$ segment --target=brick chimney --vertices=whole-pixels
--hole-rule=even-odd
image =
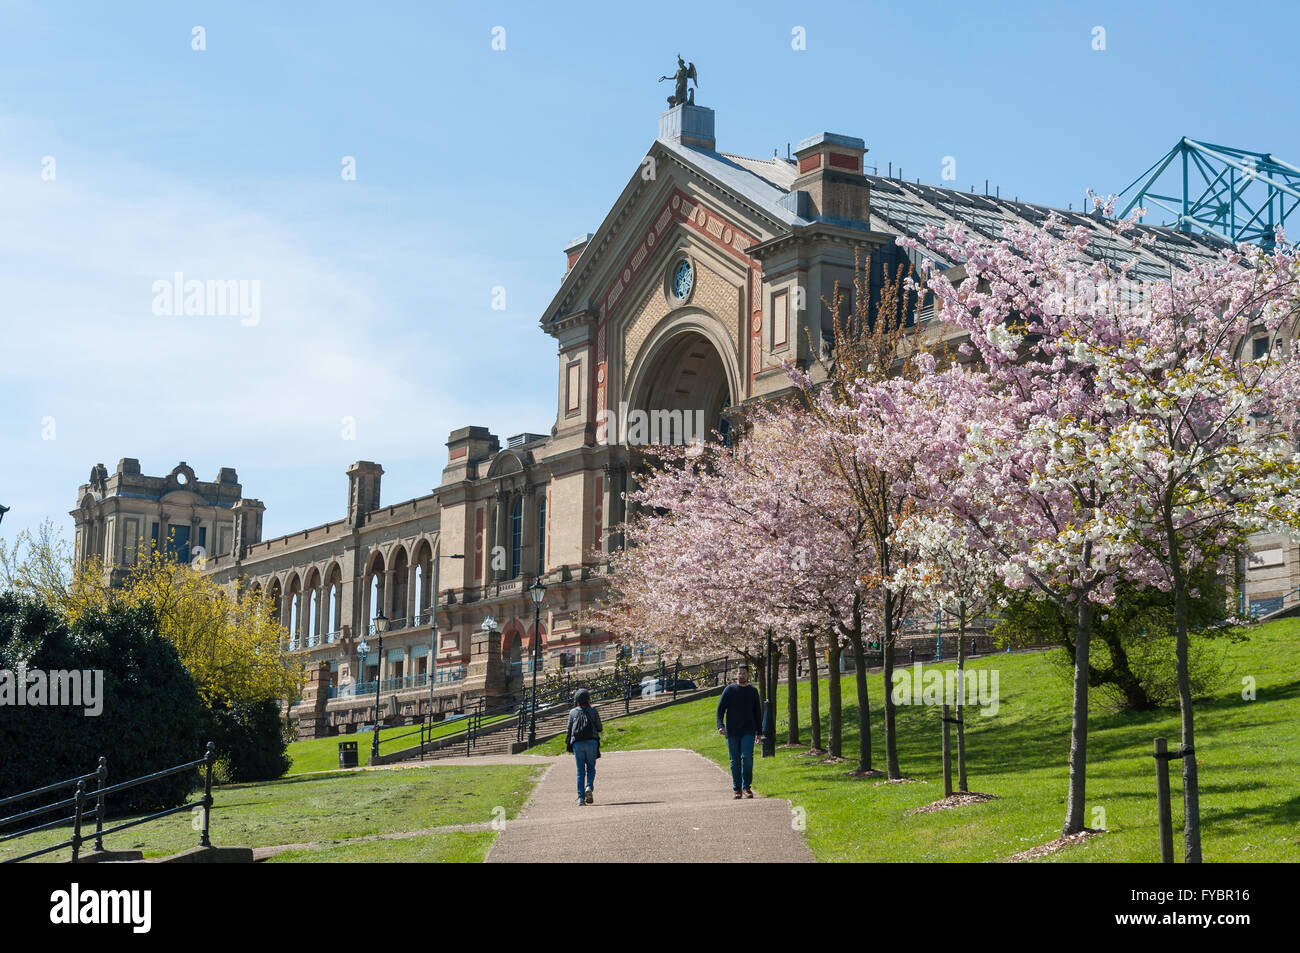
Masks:
[[[358,528],[364,525],[365,514],[380,507],[380,499],[381,478],[384,471],[379,464],[369,461],[357,461],[346,470],[349,480],[348,520],[351,525]]]
[[[593,237],[593,233],[587,233],[583,235],[573,239],[565,246],[564,251],[566,255],[566,276],[572,269]]]
[[[234,525],[232,552],[234,559],[241,560],[246,556],[248,547],[261,541],[263,514],[266,508],[261,501],[249,498],[242,498],[233,505]]]
[[[863,139],[823,132],[800,142],[795,152],[798,174],[791,187],[792,192],[804,191],[808,197],[808,216],[814,218],[821,217],[865,221],[869,218],[869,186],[863,171],[863,156],[867,150]]]
[[[486,428],[479,426],[468,426],[452,431],[446,444],[448,451],[448,463],[443,472],[443,485],[472,478],[471,471],[477,473],[477,464],[500,451],[500,440]]]

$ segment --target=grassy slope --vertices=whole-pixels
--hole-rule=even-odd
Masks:
[[[327,843],[373,834],[416,830],[431,827],[493,821],[493,808],[504,807],[507,818],[516,816],[541,773],[536,766],[487,766],[446,766],[321,774],[266,783],[224,786],[215,790],[211,826],[213,844],[255,847],[294,843]],[[312,860],[386,859],[481,859],[494,835],[475,836],[448,833],[398,841],[388,841],[313,851]],[[146,856],[163,856],[198,845],[190,814],[181,812],[104,838],[108,849],[143,849]],[[0,845],[0,860],[67,838],[67,830],[45,832]],[[44,859],[65,860],[70,852],[62,849]]]
[[[348,844],[314,850],[292,850],[278,854],[269,859],[268,863],[445,863],[479,863],[484,860],[496,836],[494,832],[460,832]]]
[[[934,707],[899,707],[899,753],[903,773],[928,783],[887,785],[848,776],[855,763],[826,764],[795,749],[778,749],[776,758],[756,761],[755,786],[764,794],[787,799],[805,812],[807,841],[819,860],[885,861],[996,860],[1057,837],[1064,816],[1069,735],[1069,685],[1045,654],[990,655],[973,661],[972,669],[999,669],[1001,708],[996,717],[971,716],[967,738],[970,789],[999,796],[994,802],[907,817],[904,812],[942,797],[939,716]],[[1232,645],[1227,654],[1228,687],[1197,704],[1197,747],[1200,769],[1204,856],[1207,861],[1300,861],[1300,793],[1295,782],[1300,763],[1300,620],[1284,620],[1252,629],[1248,643]],[[1055,861],[1154,861],[1157,856],[1152,738],[1163,734],[1175,748],[1179,734],[1177,710],[1140,714],[1114,714],[1093,692],[1087,797],[1091,827],[1094,809],[1102,808],[1108,834],[1052,856]],[[726,747],[714,730],[714,700],[708,698],[648,715],[610,721],[606,731],[605,750],[663,747],[690,747],[726,766]],[[884,767],[882,680],[875,674],[870,679],[875,768]],[[858,749],[853,681],[844,679],[845,755],[855,759]],[[1181,775],[1172,767],[1176,855],[1181,859]],[[1247,675],[1257,680],[1257,700],[1243,701],[1240,681]],[[778,698],[779,739],[785,740],[785,687]],[[805,744],[808,712],[806,683],[800,695]],[[563,750],[562,741],[539,746],[547,754]],[[827,691],[823,680],[821,698],[824,733]]]
[[[287,748],[292,763],[287,775],[297,775],[311,772],[336,770],[338,766],[338,744],[343,741],[356,741],[358,751],[358,765],[365,766],[369,761],[373,734],[367,731],[344,735],[294,741]],[[420,739],[417,726],[399,726],[380,729],[381,753],[387,755],[405,748],[417,747]],[[435,739],[463,731],[466,723],[463,718],[435,725],[431,737]],[[485,726],[514,715],[495,718],[484,719]],[[388,741],[401,735],[409,735],[400,743]]]

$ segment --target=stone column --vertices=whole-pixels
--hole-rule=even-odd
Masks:
[[[603,493],[601,501],[602,524],[601,528],[601,552],[608,554],[614,550],[615,543],[608,529],[615,524],[614,502],[617,497],[617,471],[614,465],[608,463],[603,466]]]
[[[328,663],[322,661],[315,669],[309,672],[301,703],[298,708],[299,716],[299,737],[325,737],[328,733],[328,721],[327,709],[330,681]]]
[[[468,698],[500,695],[504,689],[504,674],[501,655],[501,631],[485,632],[476,625],[470,637],[470,657],[462,690]]]
[[[420,608],[417,601],[417,570],[420,563],[414,562],[408,566],[408,579],[406,589],[406,617],[410,626],[415,626],[417,619],[417,615]]]
[[[533,542],[536,536],[534,525],[536,521],[536,506],[531,487],[526,485],[521,492],[521,527],[520,572],[521,576],[528,576],[534,573],[536,568],[536,551]]]
[[[360,609],[360,614],[358,620],[358,633],[364,636],[368,631],[370,620],[373,616],[374,610],[372,603],[372,581],[370,575],[363,575],[360,579],[361,591],[357,599]],[[374,598],[378,598],[377,592]]]
[[[489,567],[493,564],[498,554],[504,554],[503,561],[508,568],[509,560],[509,550],[505,543],[505,536],[508,531],[508,501],[504,492],[498,491],[494,498],[494,541],[493,549],[489,561]],[[498,582],[503,581],[506,575],[506,569],[492,569],[492,580]]]

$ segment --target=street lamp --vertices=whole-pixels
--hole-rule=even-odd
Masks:
[[[545,597],[545,586],[538,580],[529,589],[529,594],[534,603],[535,611],[533,646],[532,699],[529,733],[529,748],[535,746],[536,742],[537,678],[538,658],[540,654],[540,610]]]
[[[370,763],[375,763],[379,755],[379,715],[380,693],[380,676],[382,672],[383,654],[383,635],[388,621],[381,609],[372,621],[373,628],[378,638],[378,644],[375,698],[375,710]]]
[[[432,616],[431,621],[431,656],[428,675],[429,679],[429,718],[431,724],[433,716],[434,689],[437,661],[439,650],[439,636],[437,624],[437,612],[439,592],[439,572],[441,555],[433,558],[432,600],[431,607]],[[464,559],[464,554],[450,554],[445,558]]]
[[[8,512],[10,508],[6,506],[0,505],[0,522],[2,522],[4,514]]]

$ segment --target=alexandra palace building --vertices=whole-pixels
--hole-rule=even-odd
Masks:
[[[449,708],[518,689],[537,639],[545,666],[607,664],[614,657],[606,635],[579,624],[578,616],[600,596],[606,555],[620,544],[615,529],[626,516],[623,496],[636,472],[636,445],[722,430],[740,407],[789,388],[784,361],[816,371],[832,347],[828,301],[836,284],[852,289],[856,248],[870,255],[872,295],[909,255],[894,238],[955,221],[992,239],[1011,223],[1042,222],[1051,209],[1025,202],[865,173],[863,139],[823,132],[804,139],[788,158],[746,158],[716,150],[713,110],[685,102],[660,115],[657,135],[598,229],[567,244],[565,276],[539,323],[557,345],[555,421],[548,434],[521,433],[503,440],[479,426],[450,432],[440,484],[425,496],[396,502],[381,499],[382,466],[363,460],[348,466],[348,499],[339,519],[270,539],[262,538],[263,502],[246,496],[232,468],[203,483],[184,462],[162,477],[143,476],[137,459],[122,459],[112,474],[99,464],[79,493],[75,511],[77,559],[99,556],[115,579],[131,568],[143,543],[168,548],[184,560],[203,547],[205,572],[221,585],[268,593],[289,633],[285,651],[301,654],[311,678],[292,714],[304,734],[347,732],[368,720],[377,680],[388,718],[426,711],[433,671],[435,706]],[[1300,581],[1300,555],[1294,542],[1257,536],[1246,572],[1247,600],[1265,613]],[[1184,256],[1213,256],[1214,238],[1143,225],[1151,236],[1133,275],[1156,280],[1183,266]],[[1121,251],[1088,214],[1056,210],[1067,222],[1095,229],[1100,253]],[[529,587],[544,584],[545,600],[536,629]],[[379,658],[372,619],[387,619]],[[363,671],[357,646],[369,636]]]

